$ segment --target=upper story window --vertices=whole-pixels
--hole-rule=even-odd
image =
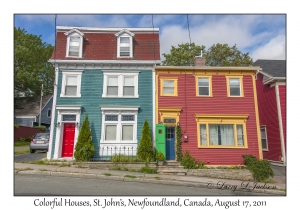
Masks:
[[[83,41],[84,34],[80,32],[80,31],[76,29],[72,29],[72,30],[64,34],[67,36],[67,37],[66,57],[71,57],[80,58],[82,57]]]
[[[163,96],[178,96],[177,90],[178,88],[177,89],[177,84],[178,78],[161,78],[160,81],[161,81],[160,86],[161,87],[160,90],[160,95]]]
[[[82,71],[63,71],[62,74],[62,81],[61,92],[60,97],[81,97],[81,83]]]
[[[50,109],[48,109],[47,112],[47,117],[50,118],[51,118],[51,114],[52,110]]]
[[[104,73],[103,92],[102,97],[116,97],[133,98],[137,98],[139,97],[138,92],[138,76],[139,72],[128,72],[124,73],[110,72],[103,71]]]
[[[129,58],[133,57],[133,38],[134,34],[125,29],[124,29],[116,34],[115,35],[117,38],[117,57],[119,58],[126,57],[124,58],[129,57]]]
[[[243,89],[243,77],[241,76],[228,76],[226,77],[227,83],[227,96],[230,97],[242,97],[244,96]]]
[[[268,146],[267,135],[266,126],[262,126],[260,129],[261,134],[261,138],[262,150],[264,151],[268,151]]]
[[[201,76],[200,77],[196,77],[196,96],[212,96],[212,81],[211,83],[212,77],[210,76],[204,76],[206,77]]]

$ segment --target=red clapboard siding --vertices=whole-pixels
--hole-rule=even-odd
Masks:
[[[286,86],[284,85],[279,85],[279,89],[280,101],[281,109],[282,121],[284,137],[285,147],[286,149]]]
[[[160,56],[159,35],[154,33],[136,34],[133,39],[133,58],[117,58],[117,39],[114,33],[85,33],[84,35],[86,39],[83,45],[83,58],[66,58],[67,36],[62,32],[58,32],[56,39],[56,46],[50,59],[54,59],[75,60],[121,60],[160,60]]]
[[[280,136],[278,118],[278,113],[277,109],[276,98],[275,87],[271,87],[262,83],[263,75],[259,74],[256,82],[257,86],[258,103],[260,122],[260,126],[266,126],[267,133],[268,147],[268,151],[263,151],[263,158],[269,160],[280,161],[281,151]]]
[[[212,87],[213,97],[196,97],[196,89],[195,78],[190,74],[186,75],[182,74],[170,74],[159,74],[158,79],[158,108],[168,108],[172,107],[177,108],[182,108],[180,115],[180,124],[184,135],[188,135],[188,142],[182,142],[182,151],[188,149],[193,157],[194,157],[199,161],[203,161],[207,164],[216,165],[234,165],[243,164],[243,160],[242,155],[247,154],[252,154],[259,158],[258,145],[255,109],[252,75],[244,75],[243,77],[244,97],[236,98],[227,98],[226,78],[225,75],[212,75]],[[249,116],[246,124],[248,144],[248,149],[223,149],[219,148],[215,149],[198,148],[197,125],[194,115],[196,114],[248,114]],[[176,97],[160,96],[160,77],[178,77],[178,96]],[[158,119],[160,123],[160,117],[158,113]]]

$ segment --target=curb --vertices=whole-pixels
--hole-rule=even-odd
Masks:
[[[146,177],[135,177],[137,178],[124,177],[117,175],[111,174],[111,176],[108,176],[101,174],[82,173],[62,172],[45,171],[29,170],[22,171],[15,170],[14,174],[27,175],[39,175],[48,176],[69,177],[78,178],[99,179],[119,181],[133,182],[148,183],[157,184],[172,185],[192,187],[201,188],[220,189],[216,184],[212,184],[208,187],[208,183],[200,182],[178,181],[179,180],[170,180],[162,178],[159,179]],[[282,195],[286,196],[286,191],[281,190],[257,189],[253,189],[252,192],[255,192],[269,194]],[[234,191],[250,192],[250,190],[247,190],[242,188],[238,188]]]

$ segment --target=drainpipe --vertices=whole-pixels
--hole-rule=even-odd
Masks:
[[[277,105],[278,118],[279,126],[280,135],[281,151],[283,164],[286,165],[286,161],[285,148],[284,140],[283,129],[282,120],[281,109],[280,102],[279,89],[278,84],[275,84],[276,101]]]

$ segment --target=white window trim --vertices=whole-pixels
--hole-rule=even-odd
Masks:
[[[66,36],[67,34],[67,40],[66,53],[66,57],[78,58],[82,58],[83,44],[83,38],[84,34],[75,29],[73,29],[71,33],[65,33]],[[71,36],[79,36],[80,38],[79,54],[79,56],[73,56],[69,55],[70,39]]]
[[[110,107],[112,108],[106,107],[101,107],[102,113],[102,124],[100,142],[100,147],[107,146],[118,146],[128,145],[126,146],[133,145],[131,146],[137,145],[138,142],[137,137],[137,119],[138,111],[139,107]],[[105,140],[105,126],[107,125],[117,125],[117,131],[116,140]],[[122,125],[133,125],[133,140],[122,140]],[[118,121],[105,121],[105,116],[108,115],[118,115]],[[124,115],[134,115],[134,121],[121,121],[121,116]]]
[[[260,129],[260,133],[262,128],[263,130],[264,128],[265,132],[266,146],[267,148],[263,148],[262,146],[262,151],[270,151],[268,149],[268,145],[267,132],[266,126],[261,126]],[[262,135],[260,135],[261,137],[261,146],[262,144]]]
[[[123,73],[111,72],[107,72],[103,71],[104,76],[103,87],[103,92],[102,97],[113,98],[139,98],[138,91],[138,78],[139,72]],[[111,96],[107,95],[107,86],[108,76],[117,76],[118,78],[118,96]],[[124,77],[126,76],[133,76],[134,78],[134,95],[132,96],[123,96],[123,89]]]
[[[62,71],[62,79],[61,92],[60,97],[67,97],[74,98],[81,97],[81,81],[83,69],[82,71],[78,70],[80,71]],[[75,96],[71,96],[65,95],[65,91],[66,81],[67,76],[76,76],[77,78],[77,95]]]
[[[125,32],[123,29],[124,32],[120,34],[120,33],[115,34],[117,37],[117,57],[120,58],[132,58],[133,56],[133,38],[134,34],[129,32],[130,31],[125,30]],[[130,54],[129,56],[120,56],[120,38],[122,37],[129,37]]]

